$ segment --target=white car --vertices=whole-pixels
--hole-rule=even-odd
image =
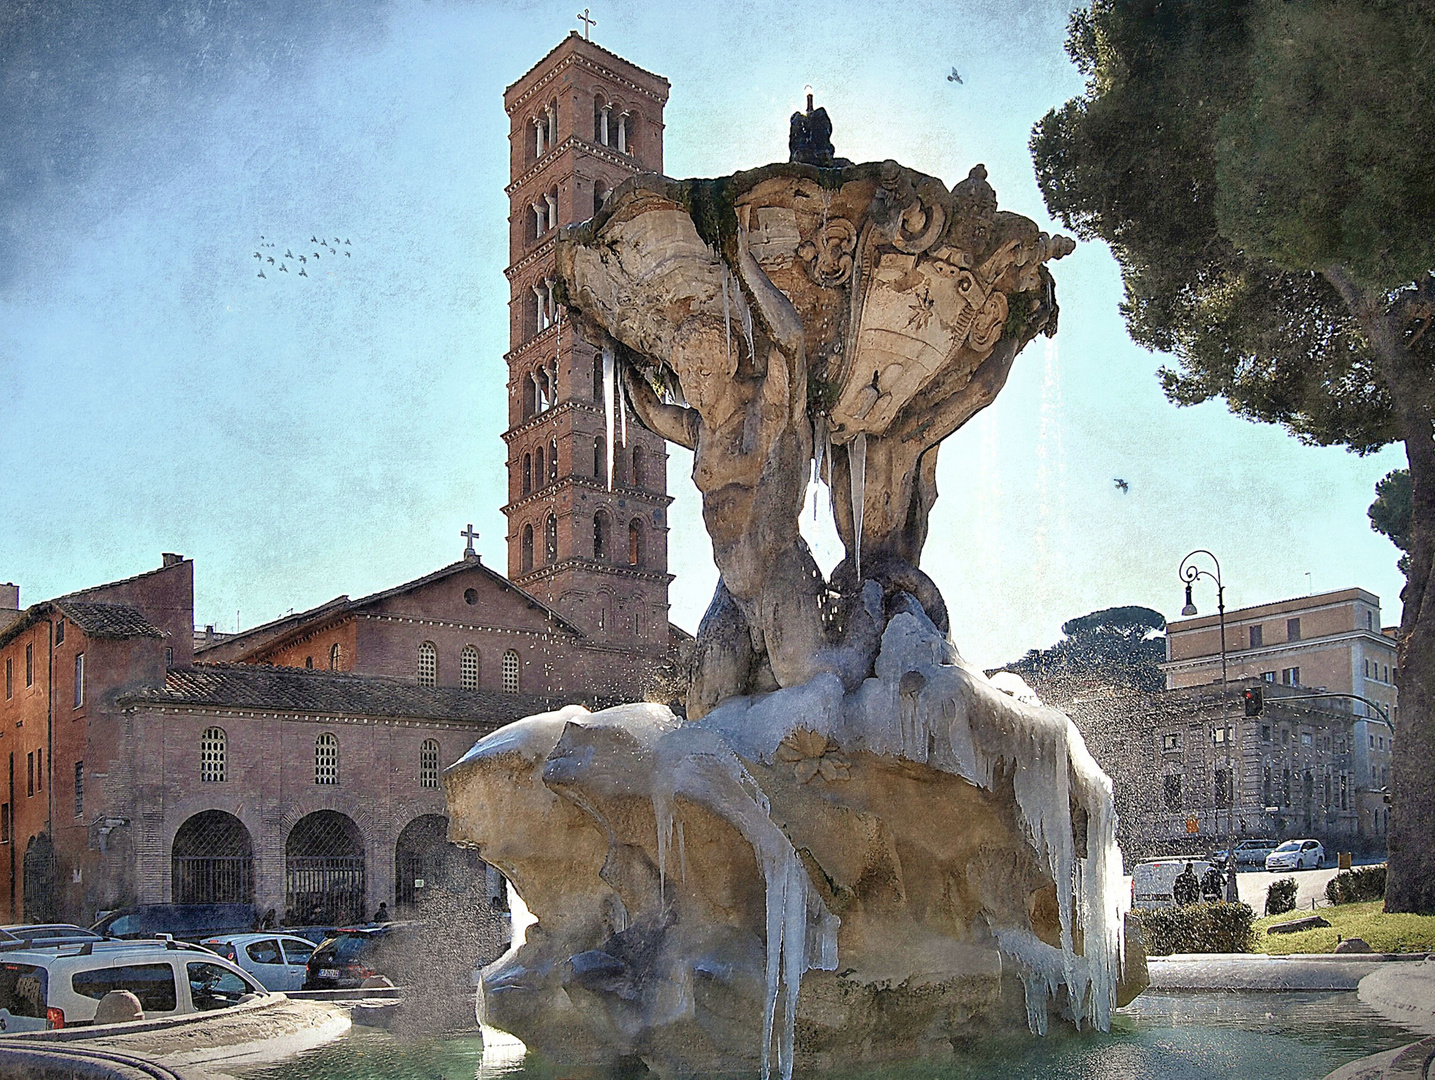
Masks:
[[[1326,858],[1322,843],[1312,839],[1294,839],[1281,844],[1265,859],[1265,868],[1269,871],[1315,869],[1320,867]]]
[[[268,990],[283,992],[302,989],[306,977],[308,960],[317,946],[314,942],[295,936],[270,932],[223,935],[202,940],[203,946],[247,971]]]
[[[145,1019],[184,1015],[227,1007],[268,992],[246,972],[205,949],[181,942],[117,940],[29,948],[0,945],[0,1033],[13,1033],[91,1024],[102,999],[112,990],[129,990],[139,999]]]

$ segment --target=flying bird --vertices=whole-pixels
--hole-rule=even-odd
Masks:
[[[257,276],[260,278],[267,278],[263,271],[262,266],[260,271],[259,271]]]
[[[313,255],[317,260],[321,257],[319,253],[320,252],[315,251],[314,253],[313,251]]]
[[[292,251],[286,249],[285,258],[293,259]]]
[[[346,245],[352,246],[350,244],[350,240],[346,238],[343,243]]]
[[[952,67],[951,72],[947,77],[947,81],[959,84],[963,84],[963,80],[955,67]]]
[[[1129,493],[1129,484],[1127,480],[1120,478],[1114,478],[1113,483],[1122,493]]]
[[[310,243],[317,243],[319,242],[316,237],[311,235]]]
[[[300,263],[306,263],[308,258],[304,256],[298,256]]]
[[[286,267],[282,262],[279,266],[279,272],[288,272]]]
[[[256,251],[253,253],[253,257],[257,259],[261,259],[262,257],[260,253]]]
[[[346,256],[347,257],[351,257],[351,252],[347,251],[343,252]]]
[[[272,265],[276,262],[273,256],[269,256],[267,259],[268,263]]]
[[[303,269],[302,265],[298,276],[308,276],[304,268]]]

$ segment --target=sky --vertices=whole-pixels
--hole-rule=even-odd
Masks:
[[[0,577],[21,584],[21,605],[158,566],[161,550],[196,559],[196,622],[230,630],[413,579],[458,558],[469,521],[488,564],[505,568],[504,479],[508,126],[501,93],[578,24],[573,3],[479,3],[456,0],[7,0],[0,10]],[[1056,641],[1062,621],[1113,604],[1142,604],[1176,617],[1184,598],[1176,567],[1192,548],[1216,552],[1229,608],[1357,585],[1381,595],[1385,623],[1399,621],[1397,551],[1366,520],[1375,480],[1405,462],[1398,446],[1363,459],[1231,416],[1220,401],[1180,410],[1165,399],[1154,375],[1165,359],[1132,344],[1119,317],[1120,272],[1104,245],[1087,242],[1055,266],[1061,332],[1024,350],[998,400],[943,444],[924,567],[944,592],[962,654],[989,668]],[[1032,124],[1082,88],[1062,48],[1070,4],[1042,0],[756,4],[598,0],[593,40],[672,82],[663,135],[668,176],[712,176],[786,159],[787,120],[808,85],[833,118],[836,152],[857,161],[893,159],[954,184],[982,161],[1002,205],[1050,228],[1026,148]],[[670,459],[672,620],[694,631],[717,579],[685,453]],[[339,245],[284,276],[262,259],[319,236]],[[823,568],[839,558],[830,521],[804,515]],[[1213,611],[1215,589],[1202,581],[1195,601]]]

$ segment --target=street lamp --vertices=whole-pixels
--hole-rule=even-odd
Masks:
[[[1179,577],[1185,584],[1185,604],[1180,614],[1188,617],[1198,614],[1193,598],[1193,585],[1202,577],[1210,578],[1216,583],[1220,634],[1221,676],[1221,723],[1223,732],[1229,731],[1239,739],[1239,730],[1227,724],[1228,676],[1226,633],[1224,614],[1224,591],[1219,562],[1213,553],[1205,549],[1198,549],[1187,554],[1181,561],[1178,571]],[[1224,736],[1226,745],[1227,759],[1227,774],[1231,800],[1228,812],[1228,827],[1229,837],[1227,851],[1226,900],[1232,903],[1238,902],[1239,896],[1236,878],[1236,809],[1239,798],[1239,786],[1236,774],[1236,757],[1231,748],[1232,738]],[[1214,567],[1214,572],[1199,565],[1197,556],[1206,556]]]

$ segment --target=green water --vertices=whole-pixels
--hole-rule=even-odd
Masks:
[[[995,1037],[944,1062],[858,1067],[840,1073],[842,1080],[962,1080],[993,1077],[1068,1080],[1318,1080],[1343,1063],[1420,1038],[1380,1019],[1351,993],[1295,994],[1148,994],[1116,1014],[1110,1034],[1057,1029],[1043,1039],[1023,1034]],[[493,1054],[485,1064],[480,1036],[404,1041],[377,1030],[355,1027],[347,1037],[286,1062],[243,1071],[244,1080],[562,1080],[578,1073],[533,1060]]]

